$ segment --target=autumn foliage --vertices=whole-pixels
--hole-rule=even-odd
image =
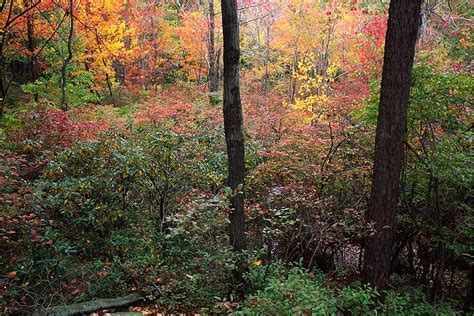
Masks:
[[[368,314],[407,315],[452,314],[472,307],[472,152],[473,57],[472,12],[467,0],[427,1],[418,41],[410,99],[404,164],[394,233],[392,288],[383,295],[360,283],[365,238],[374,232],[365,218],[371,183],[374,145],[387,20],[387,1],[239,0],[241,84],[245,149],[245,208],[248,250],[236,256],[228,245],[228,199],[236,194],[227,187],[227,162],[222,105],[223,47],[220,1],[73,0],[72,14],[67,0],[7,0],[0,6],[0,314],[28,313],[46,307],[137,293],[146,297],[145,308],[151,312],[227,313],[231,310],[248,314],[300,314],[312,309],[316,314]],[[68,111],[59,108],[63,92],[68,97]],[[219,92],[209,91],[209,80],[217,80]],[[236,284],[235,271],[243,274],[243,284]],[[70,45],[73,58],[64,66]]]

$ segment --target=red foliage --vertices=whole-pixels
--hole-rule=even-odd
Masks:
[[[17,262],[17,258],[21,258],[23,251],[38,247],[51,247],[52,241],[43,238],[45,221],[40,218],[31,208],[32,194],[33,189],[30,184],[23,179],[22,175],[28,168],[28,163],[25,157],[9,152],[2,152],[0,156],[0,231],[0,252],[3,258],[3,263],[9,263],[5,266],[1,266],[5,271],[9,271],[6,276],[13,282],[17,277],[17,273],[14,269]],[[0,306],[0,311],[11,310],[16,306],[16,304],[5,306]],[[3,292],[8,284],[0,284],[0,299]]]
[[[364,36],[360,38],[359,45],[358,53],[361,63],[370,63],[378,60],[381,61],[382,57],[381,50],[384,45],[387,26],[387,16],[376,16],[366,24],[362,27],[362,32]]]
[[[140,124],[145,124],[160,125],[167,122],[173,122],[175,127],[182,128],[182,123],[189,119],[189,113],[191,109],[191,105],[189,103],[181,102],[176,102],[170,105],[163,103],[158,104],[152,101],[144,102],[143,109],[136,114],[135,119],[135,123]]]
[[[270,141],[279,141],[299,124],[294,125],[291,119],[295,113],[288,107],[285,107],[282,103],[283,97],[277,93],[272,93],[265,96],[255,93],[250,94],[244,94],[243,97],[245,124],[252,137],[259,139]]]
[[[34,150],[49,150],[54,151],[71,145],[74,141],[87,140],[92,140],[101,132],[108,128],[108,124],[91,121],[74,121],[72,117],[71,113],[56,109],[49,109],[51,110],[29,112],[23,115],[22,119],[28,124],[22,131],[12,136],[13,140],[23,145],[22,150],[26,153],[34,153]]]

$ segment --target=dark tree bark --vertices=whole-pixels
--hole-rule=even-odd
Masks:
[[[236,0],[222,0],[221,4],[222,8],[222,17],[224,48],[224,106],[223,111],[228,160],[228,185],[232,189],[233,193],[230,199],[231,208],[230,213],[230,241],[235,251],[240,251],[246,248],[245,222],[244,201],[244,170],[245,166],[244,159],[244,141],[242,129],[243,121],[240,93],[239,75],[240,61],[239,32],[239,26]]]
[[[68,34],[67,46],[68,54],[63,63],[61,71],[61,106],[60,104],[62,110],[67,111],[68,109],[67,93],[66,89],[67,83],[67,70],[69,62],[72,60],[73,56],[72,47],[72,43],[74,32],[74,27],[73,0],[69,0],[68,13],[70,19],[69,36]]]
[[[208,76],[208,84],[209,92],[217,92],[219,87],[217,69],[216,61],[215,42],[215,19],[214,4],[214,0],[208,0],[209,8],[209,29],[208,52],[209,63]]]
[[[386,37],[380,101],[377,125],[372,188],[366,219],[368,224],[372,225],[365,244],[364,275],[365,281],[381,290],[386,290],[389,281],[393,239],[393,228],[399,196],[400,177],[404,159],[404,143],[407,126],[407,111],[417,35],[421,19],[420,14],[422,0],[392,0],[390,3],[388,25]]]
[[[33,83],[37,80],[38,76],[38,69],[35,56],[34,55],[35,51],[34,28],[34,19],[33,15],[29,14],[26,19],[27,25],[27,40],[28,38],[27,46],[30,57],[30,62],[31,80]],[[35,102],[39,102],[39,98],[38,93],[34,93],[34,98]]]

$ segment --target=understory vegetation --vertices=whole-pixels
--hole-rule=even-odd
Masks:
[[[129,11],[124,10],[127,1],[104,1],[102,10],[94,11],[99,2],[75,3],[77,29],[72,42],[74,56],[67,69],[67,111],[61,108],[61,70],[67,49],[68,22],[61,23],[68,1],[47,1],[19,18],[19,25],[7,26],[11,35],[1,47],[2,111],[0,127],[0,314],[26,314],[48,307],[139,293],[146,301],[141,305],[155,312],[203,313],[236,313],[240,315],[462,315],[471,313],[474,278],[473,138],[472,9],[466,1],[453,1],[452,7],[441,1],[429,1],[425,8],[424,28],[418,43],[410,95],[400,193],[393,232],[390,287],[383,291],[363,282],[364,241],[375,231],[365,217],[370,195],[388,1],[320,1],[298,0],[284,5],[279,1],[241,3],[257,8],[241,12],[242,75],[241,82],[245,148],[245,187],[238,188],[245,196],[246,251],[234,252],[229,239],[229,199],[239,193],[228,187],[228,160],[220,91],[208,91],[209,71],[208,52],[209,3],[177,6],[171,2],[131,1]],[[222,42],[218,20],[216,27],[215,72],[219,74]],[[28,53],[25,29],[34,21],[36,34],[34,51]],[[32,3],[14,0],[12,4],[19,13]],[[2,11],[1,23],[7,23],[6,11]],[[96,37],[90,34],[87,27],[96,29]],[[50,40],[47,35],[58,26]],[[8,90],[2,85],[11,79]]]

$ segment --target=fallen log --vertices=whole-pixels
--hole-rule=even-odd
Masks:
[[[48,308],[34,311],[32,315],[35,316],[45,316],[62,315],[66,316],[73,315],[79,315],[87,313],[90,313],[101,310],[118,308],[127,306],[144,299],[141,295],[137,294],[130,294],[130,295],[123,297],[111,299],[99,299],[92,301]]]

